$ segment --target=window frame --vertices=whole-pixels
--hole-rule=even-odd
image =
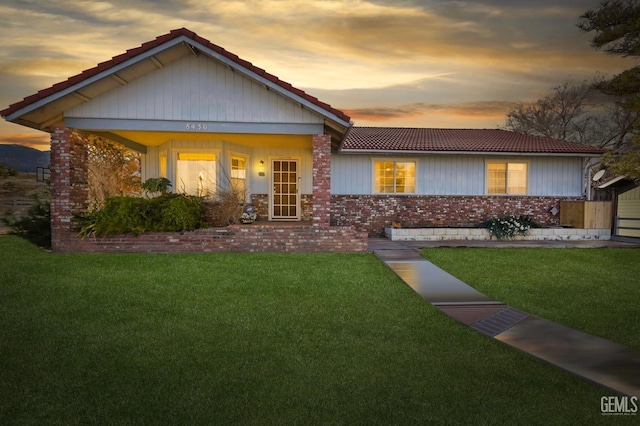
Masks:
[[[207,198],[215,196],[220,176],[221,153],[221,149],[199,148],[172,148],[170,151],[170,155],[172,170],[171,169],[172,178],[173,192],[180,192],[180,184],[178,181],[178,159],[180,153],[199,154],[215,154],[214,186],[212,191],[208,193]]]
[[[530,176],[530,160],[516,159],[518,160],[510,159],[485,159],[485,186],[484,191],[485,195],[494,196],[527,196],[530,192],[530,185],[531,181]],[[526,168],[525,177],[525,193],[509,193],[509,164],[524,164]],[[506,165],[505,178],[505,193],[489,193],[489,166],[493,164]]]
[[[414,195],[418,194],[418,168],[419,162],[417,158],[407,158],[395,157],[391,158],[387,157],[375,157],[371,159],[371,177],[372,175],[371,192],[374,195]],[[394,169],[393,173],[394,177],[393,187],[394,191],[392,192],[379,192],[376,184],[376,173],[377,169],[376,167],[377,163],[383,163],[385,162],[392,162]],[[397,171],[396,164],[399,163],[413,163],[414,167],[414,183],[412,192],[396,192],[397,184]]]
[[[228,156],[229,185],[233,185],[233,179],[237,179],[232,177],[233,163],[233,159],[235,158],[244,160],[245,166],[244,191],[247,198],[245,201],[249,201],[251,196],[250,191],[250,178],[251,174],[250,169],[250,155],[243,153],[229,151]]]

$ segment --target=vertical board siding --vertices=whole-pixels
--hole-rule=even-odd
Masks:
[[[339,155],[333,154],[331,160],[331,194],[338,194],[361,195],[371,194],[373,189],[373,180],[372,162],[371,157],[360,155]]]
[[[640,187],[636,188],[618,195],[618,201],[617,216],[624,218],[635,218],[640,219]],[[629,237],[640,237],[640,230],[632,229],[619,229],[618,235]],[[640,228],[640,220],[620,220],[618,224],[621,227]]]
[[[390,156],[380,157],[365,155],[347,155],[333,154],[332,159],[332,194],[351,195],[365,195],[373,193],[373,162],[375,158],[412,159],[417,161],[417,195],[484,195],[486,183],[486,160],[525,161],[529,167],[529,186],[527,195],[536,196],[581,196],[583,192],[583,171],[581,158],[567,157],[491,157],[472,155],[424,155],[419,157],[403,156]]]
[[[69,117],[88,118],[166,120],[245,122],[264,123],[285,123],[316,124],[323,123],[323,117],[276,93],[204,55],[196,57],[189,55],[162,68],[98,96],[89,102],[76,106],[65,114]]]

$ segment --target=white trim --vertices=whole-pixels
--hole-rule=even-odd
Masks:
[[[627,179],[627,177],[626,175],[622,175],[612,179],[607,182],[602,184],[598,186],[598,189],[604,189],[622,180]]]
[[[95,75],[85,79],[67,88],[61,90],[26,106],[5,117],[6,121],[12,121],[41,107],[57,100],[76,91],[86,87],[94,83],[146,59],[170,48],[182,43],[186,37],[181,36],[177,38],[166,42],[119,64],[113,66]]]
[[[217,148],[182,148],[170,147],[167,151],[167,174],[171,175],[169,178],[172,184],[172,192],[180,192],[180,184],[177,180],[177,169],[178,153],[211,153],[215,155],[216,168],[215,173],[216,184],[215,191],[217,193],[217,186],[220,179],[221,168],[220,167],[220,163],[222,159],[221,153],[221,149]]]
[[[384,155],[412,155],[416,156],[437,155],[465,155],[488,156],[530,156],[553,157],[576,157],[599,158],[599,154],[573,153],[548,153],[526,152],[498,152],[468,151],[424,151],[402,150],[373,150],[369,149],[365,150],[349,149],[341,149],[338,153],[347,155],[354,154],[358,154],[369,155],[373,154]]]
[[[227,153],[227,161],[229,173],[229,179],[232,179],[231,175],[232,171],[232,162],[233,158],[241,158],[245,160],[245,193],[246,199],[243,201],[248,202],[251,198],[251,180],[252,171],[250,158],[252,158],[250,154],[243,153],[229,150]]]
[[[72,128],[86,130],[157,131],[191,133],[239,133],[262,134],[292,134],[315,135],[324,133],[324,125],[319,123],[268,123],[246,122],[226,122],[187,120],[112,119],[98,118],[64,117],[65,125]]]

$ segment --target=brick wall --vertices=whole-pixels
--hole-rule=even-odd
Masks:
[[[431,227],[435,226],[458,227],[474,227],[487,220],[505,214],[527,215],[542,225],[559,225],[559,215],[554,215],[550,212],[553,207],[559,209],[560,200],[580,200],[584,197],[573,197],[567,198],[557,197],[505,196],[418,196],[336,195],[331,197],[331,225],[354,225],[357,230],[367,232],[372,236],[383,235],[385,226],[391,226],[392,222],[400,223],[404,227]]]
[[[78,138],[74,137],[69,128],[53,128],[51,134],[50,175],[52,246],[53,250],[62,251],[67,246],[74,235],[72,228],[72,215],[87,211],[88,205],[87,151]]]
[[[128,235],[81,239],[75,236],[67,239],[58,247],[58,251],[69,252],[157,252],[161,253],[192,252],[362,252],[367,250],[367,232],[358,232],[351,226],[342,227],[289,226],[279,226],[274,224],[262,225],[251,225],[234,225],[224,228],[213,228],[187,232],[146,233],[138,236]]]
[[[312,221],[314,226],[327,226],[330,224],[331,212],[331,194],[330,190],[331,182],[331,139],[330,135],[322,135],[313,135],[313,206]]]

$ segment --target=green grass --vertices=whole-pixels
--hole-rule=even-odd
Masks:
[[[613,418],[600,415],[600,398],[610,392],[528,356],[457,323],[421,299],[371,254],[112,254],[86,254],[68,255],[46,253],[15,237],[0,237],[0,424],[364,424],[577,424],[610,423]]]
[[[493,249],[457,248],[453,249],[425,249],[422,253],[424,257],[463,281],[495,299],[540,317],[635,348],[640,350],[640,249],[590,249],[534,248]]]

